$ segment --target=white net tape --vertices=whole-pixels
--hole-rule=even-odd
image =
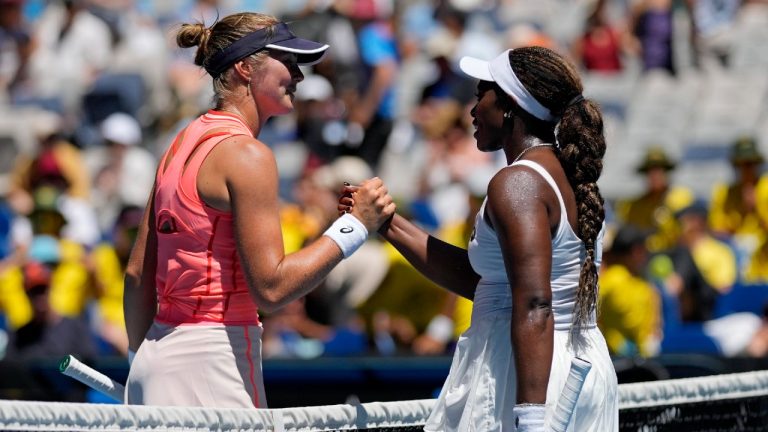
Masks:
[[[377,402],[354,405],[339,405],[278,409],[222,409],[187,407],[160,407],[66,403],[53,403],[0,400],[0,429],[24,431],[180,431],[315,431],[375,429],[398,428],[423,425],[435,400],[428,399],[391,402]],[[744,373],[619,385],[620,409],[627,409],[690,402],[696,402],[768,395],[768,371]]]
[[[309,431],[350,430],[412,426],[423,424],[434,401],[430,400],[415,400],[413,401],[369,403],[357,405],[342,405],[281,409],[221,409],[190,407],[161,407],[67,403],[53,403],[18,401],[0,401],[0,430],[37,431],[189,431]]]
[[[620,409],[626,409],[675,404],[742,398],[768,395],[768,371],[750,372],[660,381],[656,382],[624,384],[620,385],[619,400]]]

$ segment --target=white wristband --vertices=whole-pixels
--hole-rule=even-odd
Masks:
[[[452,319],[442,314],[437,314],[430,322],[426,330],[426,334],[435,340],[444,343],[448,342],[452,339],[454,328],[454,323]]]
[[[518,432],[539,432],[544,431],[545,417],[545,405],[541,404],[518,404],[513,409],[513,416],[515,419],[516,428]]]
[[[366,228],[356,217],[349,213],[345,213],[334,222],[323,234],[331,238],[340,248],[345,259],[351,255],[367,240],[368,232]]]
[[[129,366],[131,365],[135,356],[136,352],[132,350],[129,349],[128,352],[127,359],[128,357]]]

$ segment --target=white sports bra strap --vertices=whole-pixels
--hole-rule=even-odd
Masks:
[[[557,196],[561,211],[561,226],[563,221],[567,223],[567,211],[560,191],[555,181],[549,172],[544,167],[537,163],[529,160],[521,160],[512,164],[511,166],[522,165],[529,167],[539,173],[547,182],[552,188]]]

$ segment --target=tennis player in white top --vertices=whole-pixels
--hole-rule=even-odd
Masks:
[[[479,80],[476,104],[472,111],[479,151],[503,150],[508,164],[493,177],[488,186],[487,197],[475,220],[475,228],[467,250],[439,241],[398,215],[379,230],[417,269],[442,286],[474,301],[471,327],[459,339],[450,372],[425,429],[429,431],[545,431],[555,427],[554,412],[575,356],[592,363],[570,416],[567,431],[618,431],[617,379],[604,339],[594,322],[604,227],[604,204],[597,185],[606,148],[601,114],[596,104],[582,97],[583,87],[574,66],[553,51],[535,46],[506,51],[490,62],[465,57],[460,64],[465,73]],[[354,199],[342,197],[338,205],[341,212],[354,205]]]

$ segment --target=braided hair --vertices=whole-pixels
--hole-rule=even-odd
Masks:
[[[597,104],[582,97],[583,86],[574,66],[554,51],[540,47],[525,47],[510,51],[509,60],[516,75],[533,97],[560,119],[556,129],[554,123],[542,121],[519,109],[517,113],[522,116],[530,132],[545,140],[555,138],[557,155],[575,195],[578,212],[577,234],[585,244],[586,256],[581,269],[573,321],[575,331],[582,328],[587,322],[597,303],[598,273],[596,262],[597,238],[605,218],[604,201],[597,183],[603,167],[603,159],[606,149],[602,117]]]

